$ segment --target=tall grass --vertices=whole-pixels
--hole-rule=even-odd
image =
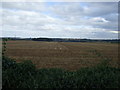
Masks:
[[[39,88],[120,88],[120,68],[114,68],[107,66],[107,64],[103,64],[104,62],[101,62],[101,64],[97,66],[89,68],[82,68],[79,70],[73,72],[67,71],[63,69],[54,68],[48,69],[36,69],[34,63],[33,65],[31,61],[25,61],[21,63],[17,63],[13,60],[5,57],[3,60],[3,68],[2,66],[3,72],[2,70],[3,78],[3,89],[6,88],[25,88],[34,89],[32,90]],[[102,63],[103,65],[101,65]]]

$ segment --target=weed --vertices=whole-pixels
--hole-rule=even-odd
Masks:
[[[3,39],[2,45],[3,43],[2,53],[3,58],[6,50],[6,45],[7,39]]]

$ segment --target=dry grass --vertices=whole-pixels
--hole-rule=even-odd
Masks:
[[[8,41],[7,44],[7,48],[6,55],[10,57],[15,59],[18,62],[20,62],[24,60],[32,60],[33,63],[36,64],[36,67],[41,68],[54,68],[54,67],[67,69],[70,70],[76,70],[82,67],[85,67],[97,65],[99,63],[100,63],[103,58],[109,58],[110,60],[110,65],[115,66],[113,67],[117,67],[119,66],[118,57],[118,44],[104,43],[92,43],[84,42],[86,43],[78,42],[49,42],[31,41]]]

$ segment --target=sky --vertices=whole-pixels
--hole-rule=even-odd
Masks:
[[[116,2],[1,2],[2,6],[1,8],[0,6],[0,13],[2,13],[2,15],[0,15],[0,18],[2,18],[2,22],[0,22],[0,26],[2,30],[2,37],[10,37],[35,38],[39,37],[58,38],[79,38],[98,39],[117,39],[118,37],[118,3]]]

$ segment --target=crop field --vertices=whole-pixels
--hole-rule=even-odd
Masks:
[[[19,41],[7,41],[6,48],[6,50],[5,55],[16,60],[18,62],[20,62],[26,60],[30,60],[35,64],[37,68],[63,68],[67,70],[77,70],[81,68],[82,67],[89,67],[94,66],[98,64],[103,60],[107,59],[109,61],[109,65],[110,65],[113,67],[119,67],[120,65],[118,59],[118,45],[117,43],[113,43],[101,42],[103,43],[97,42],[50,42],[32,41],[26,41],[23,40]]]

